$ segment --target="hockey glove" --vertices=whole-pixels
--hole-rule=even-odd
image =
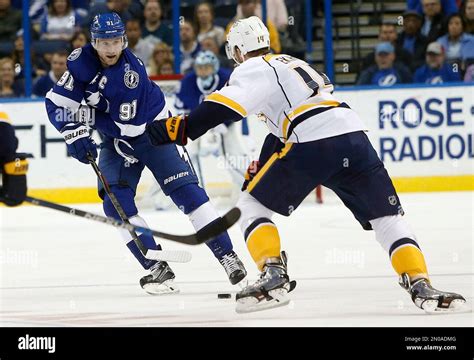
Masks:
[[[250,164],[244,176],[245,180],[242,186],[241,190],[244,191],[246,190],[249,184],[252,180],[257,174],[260,171],[261,167],[260,162],[257,160],[253,160]]]
[[[94,159],[97,158],[97,147],[95,143],[90,136],[89,131],[85,125],[81,123],[69,123],[61,130],[61,134],[62,134],[65,140],[69,154],[74,158],[83,163],[89,164],[88,153],[90,153]]]
[[[166,119],[156,120],[148,124],[146,130],[151,143],[156,146],[171,143],[175,143],[182,146],[186,145],[187,143],[186,127],[187,121],[187,115],[180,115],[178,116],[170,117]]]
[[[6,163],[3,168],[3,186],[0,190],[0,200],[8,206],[17,206],[23,203],[26,197],[27,191],[27,183],[26,174],[28,170],[28,160],[23,156],[18,156],[14,161]]]
[[[98,80],[100,76],[100,72],[86,88],[85,91],[85,100],[88,105],[100,111],[109,113],[109,101],[100,93],[99,84]]]

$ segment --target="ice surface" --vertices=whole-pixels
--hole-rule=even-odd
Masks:
[[[163,241],[164,247],[171,249],[185,248],[193,253],[193,259],[190,263],[173,265],[181,291],[179,295],[149,296],[138,286],[138,279],[146,274],[130,254],[114,228],[51,210],[32,206],[16,208],[0,207],[0,292],[0,326],[404,326],[473,326],[473,277],[474,192],[447,193],[400,194],[407,218],[416,234],[426,257],[433,284],[437,289],[460,292],[468,301],[468,312],[454,315],[427,315],[413,305],[407,293],[399,287],[387,255],[375,240],[373,232],[363,231],[349,212],[338,201],[330,200],[323,205],[305,204],[288,218],[278,216],[273,219],[279,227],[283,248],[289,255],[289,275],[298,282],[289,307],[242,315],[235,314],[233,300],[217,300],[217,293],[238,291],[227,280],[223,269],[206,246],[190,247]],[[141,213],[152,228],[169,232],[187,233],[193,230],[185,216],[175,211],[158,212]],[[257,278],[257,271],[247,251],[239,230],[235,225],[230,232],[236,250],[248,268],[251,281]],[[84,209],[102,213],[99,205],[78,205]]]

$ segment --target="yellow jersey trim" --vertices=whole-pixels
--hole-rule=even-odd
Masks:
[[[247,116],[247,112],[244,107],[239,104],[233,100],[221,94],[217,93],[213,93],[206,97],[205,101],[210,101],[218,103],[230,108],[241,115],[242,117],[246,117]]]

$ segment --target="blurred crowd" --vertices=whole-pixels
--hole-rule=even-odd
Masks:
[[[33,87],[33,96],[44,96],[65,71],[68,52],[89,43],[89,25],[96,14],[114,11],[120,15],[125,24],[129,49],[145,63],[150,76],[174,74],[174,65],[172,10],[172,0],[32,0],[30,6],[29,15],[31,22],[32,45],[30,56],[32,65]],[[233,64],[226,57],[224,48],[225,36],[235,20],[256,15],[262,17],[262,8],[260,0],[226,0],[204,1],[180,1],[181,18],[179,31],[180,41],[179,53],[181,62],[179,73],[185,74],[192,70],[195,57],[202,50],[210,50],[217,56],[222,68],[232,68]],[[24,59],[21,0],[0,0],[0,97],[16,97],[24,95]],[[288,27],[288,17],[304,17],[304,2],[295,0],[267,0],[267,23],[271,36],[272,51],[279,53],[283,51],[301,57],[305,55],[304,28],[298,26]]]
[[[403,19],[381,24],[377,43],[373,52],[363,59],[357,83],[389,86],[400,83],[439,83],[453,81],[474,81],[474,0],[408,0]],[[174,65],[173,36],[171,0],[31,0],[29,13],[32,44],[29,56],[32,64],[33,96],[44,96],[65,71],[68,52],[89,43],[89,24],[95,14],[116,11],[124,21],[130,49],[146,64],[149,76],[175,74]],[[232,68],[233,64],[226,58],[224,46],[225,36],[236,19],[263,15],[260,0],[217,0],[211,1],[181,0],[180,41],[179,52],[181,67],[178,73],[185,74],[192,70],[195,57],[202,50],[210,50],[219,58],[221,68]],[[24,97],[24,53],[21,0],[0,0],[0,97]],[[270,33],[272,52],[277,53],[283,52],[303,59],[305,55],[304,26],[304,0],[267,0],[267,25]]]
[[[425,83],[434,84],[450,82],[474,82],[474,0],[407,0],[407,8],[401,19],[383,22],[379,29],[378,41],[373,51],[362,60],[362,68],[357,81],[357,85],[367,85],[390,86],[403,83]]]

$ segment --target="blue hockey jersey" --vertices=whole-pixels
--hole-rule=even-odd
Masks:
[[[418,83],[439,84],[447,82],[456,82],[461,80],[460,72],[456,72],[453,70],[453,66],[445,62],[440,69],[432,69],[426,64],[418,68],[415,73],[414,78],[414,83]]]
[[[129,49],[125,49],[115,65],[103,68],[97,54],[92,45],[88,44],[82,48],[74,50],[68,57],[67,66],[68,70],[46,96],[46,106],[51,123],[60,131],[66,123],[74,121],[71,117],[59,116],[67,108],[71,114],[77,112],[85,95],[86,88],[94,80],[98,82],[99,92],[109,101],[109,112],[93,111],[90,121],[92,127],[97,129],[107,136],[115,138],[129,138],[138,136],[144,133],[146,124],[158,117],[166,117],[168,114],[165,108],[165,98],[160,88],[148,78],[144,65]]]
[[[226,84],[230,77],[231,71],[223,68],[218,71],[217,75],[218,79],[209,91],[204,92],[198,87],[197,78],[195,71],[188,74],[182,79],[180,90],[176,95],[177,96],[175,106],[178,110],[182,110],[184,112],[189,112],[197,107],[204,99],[208,95],[214,91],[222,88]]]

